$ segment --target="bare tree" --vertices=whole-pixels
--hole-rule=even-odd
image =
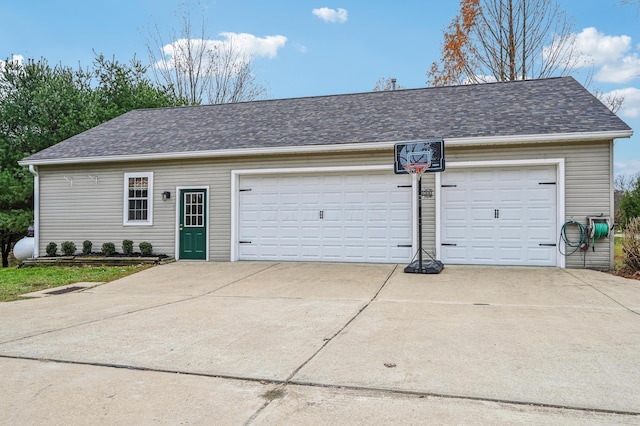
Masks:
[[[240,102],[259,99],[265,97],[267,93],[266,87],[256,82],[256,77],[252,70],[252,63],[251,58],[241,52],[232,38],[227,42],[218,46],[215,57],[212,58],[213,70],[213,78],[208,89],[208,96],[209,102],[215,104]]]
[[[442,64],[434,63],[427,74],[428,80],[427,84],[442,85],[541,78],[557,75],[565,75],[578,65],[579,58],[575,46],[575,35],[571,24],[566,15],[553,0],[462,0],[460,12],[445,33]],[[458,68],[456,72],[451,72],[451,63],[455,63]]]
[[[212,103],[216,104],[255,100],[266,95],[266,87],[258,83],[252,69],[252,58],[247,52],[243,52],[240,45],[230,38],[224,41],[210,39],[207,33],[207,22],[203,16],[197,35],[194,31],[190,14],[185,10],[179,31],[173,30],[169,42],[163,37],[161,31],[156,27],[147,46],[154,76],[158,82],[172,88],[176,96],[186,100],[190,104]]]

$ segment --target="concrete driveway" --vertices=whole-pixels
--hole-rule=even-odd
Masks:
[[[0,304],[0,424],[397,424],[537,424],[640,424],[640,283],[593,271],[544,268],[447,266],[439,276],[406,274],[396,265],[242,262],[234,263],[179,262],[150,269],[120,280],[73,293]]]

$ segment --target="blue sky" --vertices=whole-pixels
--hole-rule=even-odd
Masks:
[[[268,98],[285,98],[371,91],[380,77],[394,77],[406,88],[426,87],[426,72],[432,62],[439,59],[443,31],[458,11],[459,2],[455,0],[436,2],[419,1],[335,0],[202,0],[210,37],[221,41],[235,34],[245,34],[244,40],[254,56],[254,69],[259,81],[268,86]],[[0,59],[19,55],[25,58],[45,58],[51,63],[71,66],[91,64],[95,52],[126,62],[135,56],[145,64],[149,63],[147,45],[156,26],[167,40],[172,30],[180,27],[179,0],[81,0],[24,0],[0,2]],[[615,173],[634,174],[640,170],[640,7],[621,4],[621,0],[560,0],[559,4],[572,18],[581,48],[590,59],[591,67],[579,70],[573,75],[584,84],[591,74],[590,89],[597,89],[604,93],[619,91],[625,95],[625,104],[618,114],[638,133],[630,139],[617,140],[615,147]]]

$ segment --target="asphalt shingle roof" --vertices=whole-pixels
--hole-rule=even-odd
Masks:
[[[132,111],[28,157],[25,161],[127,155],[180,153],[191,151],[214,151],[219,150],[420,140],[436,138],[459,138],[601,132],[631,130],[628,126],[571,77],[536,80],[339,95],[262,101],[229,104],[140,110]]]

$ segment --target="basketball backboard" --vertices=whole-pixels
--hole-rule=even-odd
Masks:
[[[425,171],[428,172],[440,172],[445,170],[444,142],[441,138],[440,140],[432,140],[413,142],[405,142],[395,144],[394,157],[394,173],[401,174],[409,173],[406,168],[407,164],[416,163],[426,163],[428,166]]]

